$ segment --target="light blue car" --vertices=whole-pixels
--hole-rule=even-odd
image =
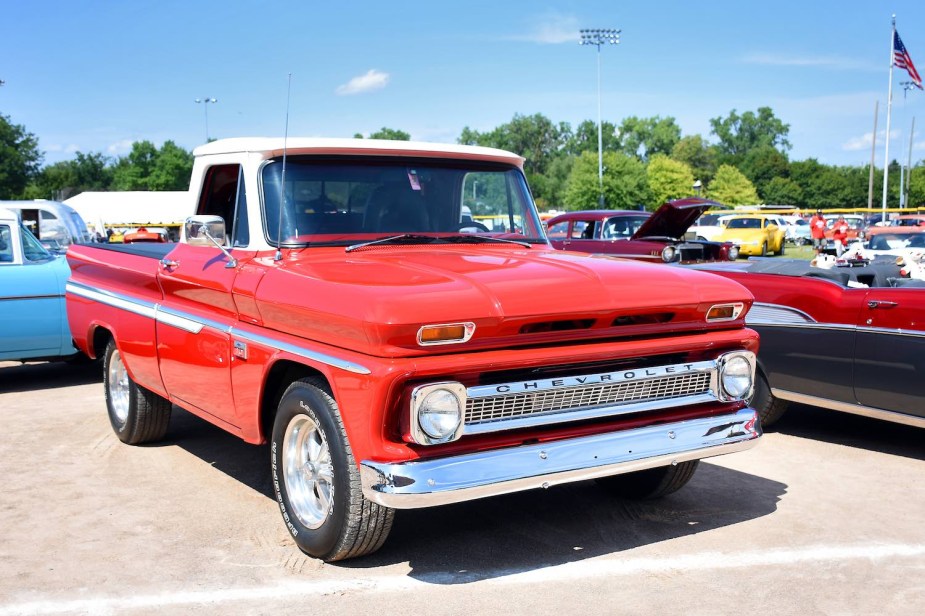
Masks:
[[[65,309],[65,284],[69,276],[69,268],[65,258],[51,253],[21,224],[17,215],[9,210],[0,208],[0,361],[23,360],[64,359],[75,355],[77,351],[73,345]]]

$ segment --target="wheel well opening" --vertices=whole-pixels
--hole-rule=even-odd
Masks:
[[[283,394],[288,386],[295,381],[306,378],[315,378],[319,380],[319,386],[334,398],[330,384],[324,374],[315,368],[287,360],[283,360],[276,363],[272,366],[268,375],[261,400],[261,432],[265,439],[271,433],[276,411]]]
[[[94,359],[102,357],[109,342],[113,337],[112,333],[109,330],[102,327],[97,327],[93,332],[91,347]]]

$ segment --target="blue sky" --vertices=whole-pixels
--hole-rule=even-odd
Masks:
[[[75,151],[124,155],[135,140],[173,141],[189,149],[206,141],[205,110],[211,137],[281,136],[284,129],[287,73],[293,73],[289,135],[347,137],[386,126],[409,132],[417,140],[454,142],[464,126],[487,131],[520,114],[542,113],[554,121],[576,124],[597,117],[596,50],[578,45],[578,28],[622,28],[621,44],[602,49],[602,115],[617,123],[627,116],[675,116],[684,133],[709,136],[709,118],[770,106],[790,126],[791,160],[813,157],[830,164],[864,165],[869,161],[875,100],[880,102],[877,164],[882,166],[890,44],[890,14],[897,13],[897,27],[919,72],[925,74],[925,3],[920,0],[815,2],[563,1],[378,2],[94,1],[0,0],[4,24],[0,47],[0,111],[37,136],[47,164],[72,158]],[[904,71],[895,71],[890,156],[907,158],[911,118],[918,115],[912,160],[925,159],[925,93],[913,89],[905,100],[899,82],[909,80]],[[216,104],[195,104],[194,98],[218,98]]]

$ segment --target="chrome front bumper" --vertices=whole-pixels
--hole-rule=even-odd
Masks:
[[[635,471],[744,450],[753,447],[762,433],[755,409],[745,408],[736,413],[565,440],[435,459],[395,463],[383,463],[365,460],[360,466],[364,496],[370,500],[384,506],[401,509],[435,506]]]

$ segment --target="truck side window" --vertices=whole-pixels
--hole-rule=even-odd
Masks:
[[[196,214],[220,216],[225,222],[227,238],[236,238],[234,219],[239,180],[241,176],[241,166],[237,164],[217,165],[207,170]]]
[[[249,232],[245,186],[243,174],[243,169],[239,169],[239,175],[237,185],[237,192],[234,217],[232,241],[232,247],[246,247],[249,243]]]

